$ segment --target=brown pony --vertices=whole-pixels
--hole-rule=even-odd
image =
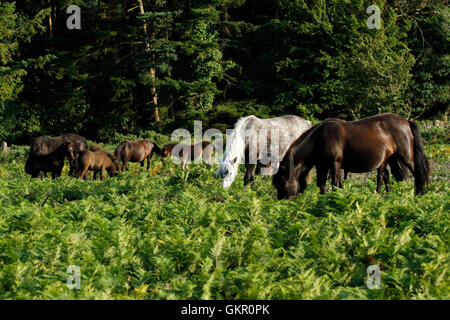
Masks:
[[[310,129],[292,143],[281,162],[279,170],[273,178],[273,183],[277,190],[279,199],[292,197],[303,191],[306,187],[305,177],[312,168],[316,165],[317,177],[317,185],[323,195],[325,191],[325,186],[329,170],[331,174],[332,185],[342,187],[341,174],[341,167],[346,172],[362,173],[377,170],[377,192],[380,192],[382,181],[389,183],[388,171],[385,166],[390,165],[396,180],[403,180],[406,167],[414,174],[416,195],[425,193],[425,184],[429,183],[429,176],[431,172],[428,160],[424,152],[421,135],[416,124],[397,115],[388,113],[378,115],[350,122],[337,119],[328,119]]]
[[[27,161],[27,173],[31,174],[32,178],[36,178],[40,177],[42,179],[46,172],[52,172],[52,180],[60,176],[63,168],[65,159],[68,158],[71,163],[75,158],[74,151],[75,153],[75,147],[73,143],[69,142],[66,142],[59,145],[54,152],[49,153],[45,153],[35,152],[30,155]]]
[[[25,168],[25,172],[32,175],[31,168],[34,166],[32,162],[33,156],[35,154],[44,155],[53,153],[56,149],[64,143],[73,143],[73,148],[74,159],[70,160],[69,163],[70,169],[69,174],[71,177],[75,168],[76,170],[76,160],[79,151],[88,150],[86,139],[83,137],[73,133],[69,133],[56,137],[45,136],[41,136],[35,139],[35,140],[30,148],[28,159],[26,161]],[[44,171],[38,174],[41,175],[46,173]]]
[[[125,140],[115,149],[115,155],[119,160],[123,162],[122,171],[129,168],[127,167],[128,162],[140,162],[140,166],[144,166],[145,159],[147,159],[147,172],[150,167],[150,163],[152,156],[154,152],[161,154],[161,150],[156,144],[151,142],[147,140],[133,141],[129,141]]]
[[[214,142],[209,142],[203,141],[196,144],[190,145],[186,145],[175,143],[167,144],[163,146],[162,152],[163,162],[172,154],[174,148],[178,145],[177,150],[179,147],[179,156],[177,156],[181,159],[182,167],[183,169],[187,167],[187,161],[195,161],[199,159],[203,155],[204,159],[209,165],[213,164],[212,160],[212,156],[214,149]],[[187,152],[183,151],[187,150]]]
[[[120,164],[118,159],[113,155],[100,150],[95,151],[86,151],[80,151],[78,158],[79,178],[83,177],[85,180],[87,170],[94,171],[94,180],[96,180],[97,173],[100,173],[100,180],[103,180],[103,175],[105,170],[108,171],[109,176],[117,175],[117,172],[119,169]]]

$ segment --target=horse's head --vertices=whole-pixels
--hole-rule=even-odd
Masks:
[[[237,158],[236,158],[232,160],[226,160],[221,163],[216,173],[222,180],[223,178],[223,188],[227,188],[232,184],[235,179],[238,172],[236,162],[237,164]]]
[[[114,164],[115,168],[117,171],[120,170],[120,162],[118,157],[114,155],[109,155],[111,160],[112,160],[113,164]]]
[[[277,190],[277,196],[279,200],[284,199],[288,199],[296,196],[298,193],[303,191],[298,181],[297,176],[298,169],[296,170],[292,157],[287,154],[283,160],[277,172],[273,177],[272,181],[274,186]]]
[[[60,153],[61,151],[61,154],[65,154],[69,159],[70,162],[74,161],[75,157],[76,149],[75,145],[71,142],[64,142],[58,149]]]
[[[170,145],[164,145],[162,149],[162,153],[161,151],[162,156],[162,160],[164,161],[171,155],[172,147],[171,149]]]

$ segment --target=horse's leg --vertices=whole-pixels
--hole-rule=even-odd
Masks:
[[[389,172],[386,167],[384,171],[384,175],[383,178],[386,190],[386,192],[390,192],[391,191],[390,184],[390,179]]]
[[[100,180],[103,181],[104,169],[102,166],[100,169]]]
[[[255,164],[251,164],[245,163],[246,171],[244,178],[244,186],[248,185],[248,184],[253,182],[254,180],[254,170],[256,165]]]
[[[316,166],[317,178],[317,187],[319,187],[320,191],[321,194],[325,194],[326,181],[327,181],[328,174],[329,168],[325,166]]]
[[[382,184],[384,180],[384,176],[387,163],[386,159],[381,166],[377,169],[377,185],[376,192],[379,193],[380,193]]]
[[[97,176],[98,170],[94,170],[93,179],[96,180]]]
[[[144,160],[140,161],[140,166],[143,167],[144,165]]]
[[[332,185],[338,187],[342,188],[342,183],[340,174],[341,172],[341,163],[337,161],[334,161],[331,167],[331,173]]]
[[[150,164],[153,152],[154,151],[150,152],[148,156],[147,157],[147,172],[148,172],[150,168]]]
[[[86,173],[88,169],[88,167],[83,168],[85,169],[79,170],[79,174],[78,176],[79,180],[82,176],[85,181],[87,179],[86,174]]]
[[[376,192],[379,193],[381,188],[382,177],[383,175],[381,173],[381,167],[377,169],[377,183]],[[384,174],[384,169],[383,172]]]
[[[182,161],[182,169],[183,169],[187,168],[188,164],[187,166],[188,157],[187,153],[185,154],[183,154]]]
[[[212,157],[213,149],[212,147],[207,147],[204,151],[203,155],[205,162],[209,164],[211,166],[213,165],[212,161]]]
[[[124,159],[123,161],[122,170],[123,171],[128,170],[128,161]]]

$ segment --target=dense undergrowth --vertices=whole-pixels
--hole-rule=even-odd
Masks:
[[[322,196],[314,185],[309,186],[304,194],[293,200],[277,201],[270,178],[258,177],[252,186],[242,186],[242,173],[229,189],[222,189],[220,180],[214,177],[215,167],[192,165],[185,172],[170,162],[162,163],[158,156],[153,159],[150,173],[134,163],[129,171],[103,181],[82,181],[67,176],[67,166],[59,179],[32,180],[23,170],[27,147],[14,147],[0,158],[0,299],[449,299],[449,240],[450,187],[448,177],[449,145],[426,145],[434,169],[432,182],[424,196],[414,196],[413,180],[393,184],[392,193],[375,193],[375,176],[352,175],[344,184],[344,189],[330,192]],[[368,290],[366,269],[373,263],[381,268],[381,289]],[[70,290],[66,284],[69,265],[80,266],[82,288]]]

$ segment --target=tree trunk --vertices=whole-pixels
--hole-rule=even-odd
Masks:
[[[153,96],[153,103],[155,107],[154,115],[155,117],[155,122],[159,123],[160,121],[158,106],[158,95],[156,91],[156,87],[152,87],[151,91]],[[142,0],[138,0],[139,9],[141,14],[144,14],[145,12]],[[150,68],[150,75],[153,81],[156,79],[156,72],[154,68]],[[148,29],[147,22],[144,21],[143,27],[145,35],[147,39],[148,32]],[[146,50],[150,50],[150,44],[146,38],[145,40],[145,48]]]
[[[226,35],[230,35],[230,31],[227,24],[229,19],[228,7],[225,3],[224,8],[224,32]]]
[[[56,5],[54,0],[51,0],[52,6],[51,5],[51,10],[52,12],[51,11],[53,25],[55,25],[56,21]],[[54,29],[53,31],[55,31]]]
[[[53,36],[53,22],[54,24],[53,17],[53,7],[52,0],[48,0],[48,4],[51,10],[49,16],[48,20],[49,24],[49,34],[52,38]]]
[[[2,150],[3,152],[7,152],[8,150],[7,144],[4,140],[2,143]]]

